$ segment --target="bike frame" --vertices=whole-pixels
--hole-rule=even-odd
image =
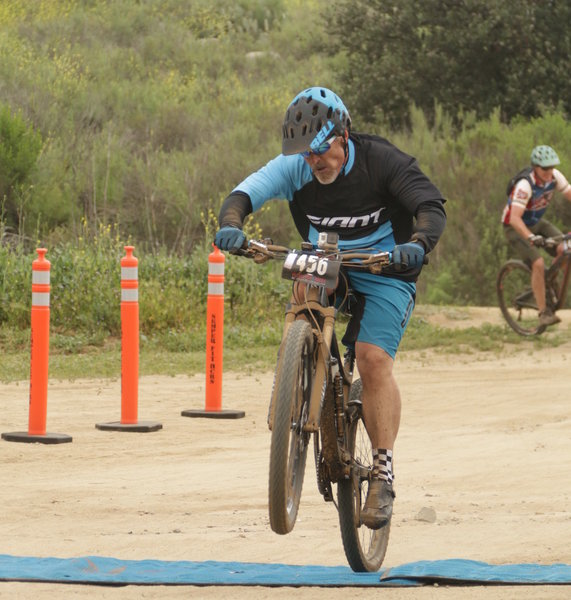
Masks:
[[[320,314],[323,318],[323,328],[318,331],[314,330],[314,339],[317,344],[314,354],[316,362],[316,369],[312,387],[307,421],[302,429],[307,432],[318,432],[320,427],[320,414],[322,402],[328,380],[328,373],[331,362],[331,346],[333,338],[337,310],[334,306],[326,306],[327,297],[325,289],[311,285],[307,285],[304,302],[300,303],[291,301],[286,307],[281,346],[286,338],[289,327],[296,320],[302,318],[310,322],[314,319],[313,314]],[[344,385],[344,395],[347,399],[351,381],[340,364]],[[274,398],[276,386],[274,386],[269,417],[269,429],[273,428],[274,410],[275,405]],[[276,379],[281,375],[277,372]]]
[[[361,510],[368,489],[372,460],[371,446],[361,411],[362,382],[358,380],[353,384],[355,353],[349,348],[342,358],[334,327],[339,309],[330,305],[330,293],[337,288],[343,262],[377,273],[391,262],[391,252],[369,252],[369,248],[349,253],[337,252],[337,238],[330,234],[320,235],[318,252],[302,244],[301,252],[275,245],[269,240],[251,240],[239,253],[261,263],[273,258],[282,259],[282,277],[294,281],[290,302],[286,306],[284,322],[268,415],[268,425],[271,432],[269,483],[269,515],[272,530],[280,534],[289,533],[293,528],[297,517],[303,482],[308,446],[312,436],[318,488],[325,501],[335,502],[331,484],[337,484],[337,507],[344,550],[352,569],[359,572],[378,570],[384,558],[389,538],[390,526],[372,531],[361,523]]]
[[[527,272],[531,282],[531,267],[520,259],[510,259],[500,267],[496,282],[496,289],[501,310],[509,326],[521,335],[535,335],[543,333],[547,327],[531,322],[529,312],[521,324],[523,311],[533,311],[538,309],[533,291],[530,282],[522,285],[520,290],[511,290],[512,297],[505,296],[504,291],[505,282],[510,280],[512,272]],[[571,233],[546,239],[545,247],[554,248],[563,241],[563,253],[555,257],[550,266],[546,268],[544,273],[546,300],[547,307],[556,312],[564,307],[571,278]]]

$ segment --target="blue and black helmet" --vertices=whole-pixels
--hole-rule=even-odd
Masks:
[[[315,149],[325,141],[335,135],[344,135],[345,131],[350,130],[351,121],[349,113],[342,101],[335,93],[325,87],[311,87],[299,93],[292,101],[286,111],[283,126],[282,154],[291,155]]]

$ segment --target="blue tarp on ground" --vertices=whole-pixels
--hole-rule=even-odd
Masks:
[[[377,587],[425,585],[438,582],[454,585],[522,584],[526,585],[571,584],[571,565],[562,564],[546,565],[531,564],[493,565],[475,561],[458,559],[415,562],[385,569],[377,573],[355,573],[347,566],[290,565],[276,564],[207,561],[203,562],[146,560],[122,560],[114,558],[92,556],[76,558],[47,558],[0,555],[0,581],[19,581],[119,585],[207,585],[280,586]]]
[[[330,567],[313,565],[305,566],[277,564],[207,561],[202,562],[145,560],[121,560],[113,558],[92,556],[68,559],[23,557],[0,555],[0,580],[83,583],[117,585],[135,584],[140,585],[198,585],[293,586],[380,586],[380,573],[354,573],[348,566]],[[388,585],[416,585],[409,581],[397,582]]]
[[[381,581],[389,582],[393,578],[398,581],[404,579],[413,581],[418,584],[437,583],[462,584],[511,584],[538,585],[561,584],[571,585],[571,565],[563,564],[544,565],[540,564],[519,564],[493,565],[481,562],[462,559],[449,559],[434,561],[420,561],[386,569],[381,576]]]

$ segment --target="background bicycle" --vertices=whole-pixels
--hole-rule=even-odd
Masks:
[[[531,287],[531,268],[521,260],[510,259],[501,268],[498,274],[496,286],[499,305],[503,315],[510,327],[520,335],[528,336],[540,334],[547,328],[538,323],[538,308]],[[564,247],[563,254],[554,259],[552,263],[545,271],[546,304],[554,313],[565,306],[567,290],[571,273],[571,232],[564,235],[545,239],[545,247],[555,247],[563,241]]]

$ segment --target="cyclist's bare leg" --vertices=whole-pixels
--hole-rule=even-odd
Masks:
[[[545,266],[544,259],[541,257],[533,262],[531,266],[531,285],[538,308],[539,312],[544,311],[546,307],[545,296],[545,283],[544,270]]]
[[[377,346],[362,342],[357,342],[355,346],[357,365],[363,386],[362,400],[363,406],[363,418],[371,441],[374,448],[383,448],[392,450],[399,430],[401,411],[401,403],[400,392],[393,374],[393,359],[383,350]]]
[[[382,348],[363,342],[357,342],[355,347],[357,364],[363,385],[362,398],[364,421],[373,449],[392,450],[399,430],[401,410],[401,402],[400,393],[393,375],[393,360]],[[378,529],[386,525],[391,520],[394,495],[391,475],[388,481],[377,477],[370,480],[366,502],[361,512],[361,522],[371,529]]]

